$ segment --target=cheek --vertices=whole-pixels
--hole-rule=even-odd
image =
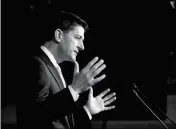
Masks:
[[[75,48],[74,44],[71,42],[69,42],[69,43],[65,45],[65,52],[69,54],[72,53]]]
[[[70,40],[67,45],[67,46],[69,50],[69,51],[73,51],[76,47],[77,42],[75,41],[77,40]]]
[[[77,41],[73,38],[67,38],[64,43],[64,51],[69,54],[73,52],[73,51],[76,47]]]

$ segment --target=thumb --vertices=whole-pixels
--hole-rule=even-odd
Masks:
[[[74,74],[73,72],[74,76],[73,74],[74,77],[78,72],[79,74],[79,65],[77,61],[75,61],[74,64],[75,64],[74,69]]]
[[[89,89],[89,98],[92,98],[93,96],[93,88],[91,86]]]

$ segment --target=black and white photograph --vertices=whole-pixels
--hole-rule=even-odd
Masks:
[[[39,0],[7,1],[3,0],[1,4],[1,80],[1,128],[4,129],[176,129],[176,53],[175,40],[176,19],[175,0],[154,0],[146,1],[132,0],[108,1],[54,0]]]

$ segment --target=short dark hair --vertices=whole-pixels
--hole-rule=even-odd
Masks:
[[[41,37],[46,41],[47,40],[51,40],[53,38],[55,30],[57,29],[61,29],[64,32],[66,32],[72,29],[73,26],[75,26],[79,25],[83,27],[85,31],[85,33],[88,29],[88,24],[82,19],[77,15],[70,12],[65,11],[57,9],[54,8],[53,10],[52,8],[46,11],[44,11],[44,19],[42,20],[44,23],[42,28],[44,29],[45,37]]]
[[[86,32],[88,29],[88,24],[82,19],[78,16],[72,13],[64,11],[59,11],[61,12],[57,12],[59,13],[55,15],[53,21],[54,19],[54,22],[55,26],[54,24],[55,29],[59,29],[58,28],[62,30],[62,31],[66,31],[70,30],[72,26],[74,26],[78,25],[82,26],[85,30]]]

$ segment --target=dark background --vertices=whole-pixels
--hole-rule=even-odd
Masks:
[[[174,41],[174,32],[175,24],[174,11],[171,7],[168,0],[158,1],[121,1],[61,1],[52,0],[48,3],[58,4],[58,7],[62,10],[69,11],[78,15],[88,23],[90,30],[85,35],[85,51],[80,53],[78,56],[78,61],[82,69],[93,57],[97,56],[105,60],[107,67],[103,72],[107,75],[106,79],[94,86],[95,95],[109,87],[113,91],[117,93],[117,99],[115,103],[117,109],[110,111],[101,113],[92,119],[98,119],[129,120],[149,120],[156,119],[139,100],[134,94],[131,89],[132,84],[134,81],[137,85],[149,99],[151,101],[158,105],[166,113],[166,98],[168,94],[176,94],[176,92],[173,87],[174,84],[168,84],[168,79],[170,76],[175,77],[175,53],[171,54],[174,49],[173,45]],[[44,15],[42,11],[47,6],[48,2],[47,0],[30,1],[24,0],[26,1],[2,1],[2,82],[2,104],[2,108],[9,104],[16,104],[16,88],[20,79],[18,76],[20,69],[19,65],[25,65],[25,60],[23,64],[17,62],[24,59],[29,54],[27,53],[35,52],[35,47],[45,35],[45,27],[43,26],[45,19],[40,19],[40,15]],[[70,73],[73,69],[72,64],[65,62],[63,66],[64,75],[70,84],[72,78]],[[162,119],[166,118],[160,114],[159,115]],[[26,72],[24,76],[28,77]],[[69,70],[67,66],[71,66]]]

